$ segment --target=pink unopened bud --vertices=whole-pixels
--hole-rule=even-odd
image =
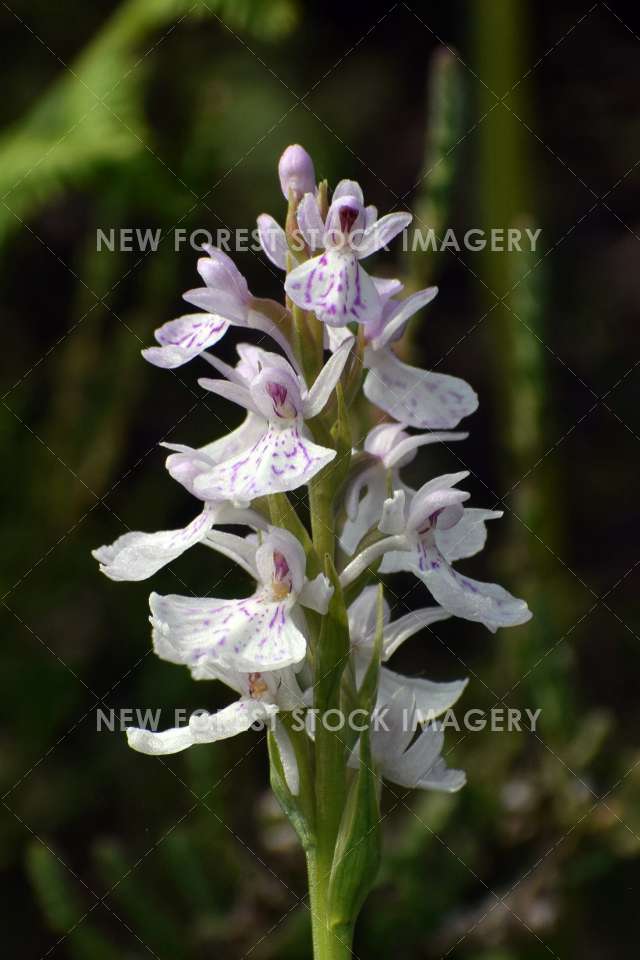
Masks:
[[[300,199],[307,192],[314,193],[316,184],[314,165],[310,156],[302,146],[295,144],[286,148],[279,161],[278,169],[281,187],[284,196],[288,199],[290,190],[293,190],[294,195]]]

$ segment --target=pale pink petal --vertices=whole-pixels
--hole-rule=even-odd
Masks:
[[[333,192],[332,198],[332,202],[344,197],[355,197],[360,205],[364,205],[364,199],[363,192],[359,184],[355,181],[347,179],[343,179],[338,183]]]
[[[306,243],[312,251],[318,249],[322,246],[324,231],[324,223],[320,214],[317,202],[315,196],[311,193],[306,193],[298,205],[296,213],[299,229]]]
[[[384,346],[401,336],[410,318],[419,310],[430,303],[438,293],[438,288],[434,286],[419,291],[396,303],[389,313],[385,312],[382,329],[380,333],[371,340],[374,349]]]
[[[436,525],[435,539],[438,547],[449,562],[473,556],[483,549],[487,537],[486,522],[493,519],[498,519],[503,515],[503,511],[494,511],[477,508],[465,508],[463,516],[456,525],[448,529],[441,529]]]
[[[257,219],[259,240],[264,253],[273,264],[283,270],[287,268],[287,257],[288,249],[285,232],[273,217],[268,214],[261,214]]]
[[[334,390],[343,371],[355,339],[351,337],[349,340],[345,340],[330,358],[319,373],[304,402],[303,411],[305,419],[309,419],[319,414],[324,408]]]
[[[208,253],[208,258],[200,258],[197,265],[197,269],[205,283],[212,288],[225,292],[231,297],[240,302],[247,300],[250,295],[246,280],[240,272],[231,257],[223,251],[210,244],[205,243],[202,248]]]
[[[393,278],[389,278],[371,277],[374,283],[381,299],[385,303],[393,296],[395,296],[401,292],[404,286],[400,280]]]
[[[191,289],[183,294],[183,298],[186,302],[207,312],[217,315],[235,324],[242,326],[247,325],[248,309],[246,301],[242,301],[226,291],[207,287]]]
[[[419,369],[403,363],[387,348],[377,351],[368,348],[365,352],[365,364],[369,369],[364,386],[364,392],[368,399],[395,419],[409,426],[421,429],[452,429],[463,418],[474,412],[478,405],[477,395],[464,380],[452,376]]]
[[[362,236],[354,247],[359,258],[364,259],[388,244],[392,239],[409,225],[413,219],[410,213],[393,213],[382,217],[367,228]]]
[[[230,325],[229,321],[218,315],[201,313],[186,315],[166,323],[155,331],[155,338],[161,346],[144,349],[141,354],[149,362],[159,367],[173,369],[186,363],[220,340],[227,331]]]

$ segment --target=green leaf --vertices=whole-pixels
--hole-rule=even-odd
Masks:
[[[329,913],[331,926],[335,929],[351,927],[373,885],[379,866],[381,853],[379,799],[379,779],[372,767],[369,742],[368,731],[360,736],[360,766],[349,792],[338,835],[329,884]]]

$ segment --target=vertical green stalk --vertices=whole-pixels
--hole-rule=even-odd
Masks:
[[[314,705],[317,711],[315,738],[315,846],[307,855],[314,945],[314,960],[335,960],[351,956],[352,929],[336,929],[332,926],[329,899],[329,884],[336,845],[346,798],[346,752],[341,730],[330,730],[322,719],[329,711],[340,708],[340,690],[342,673],[349,653],[348,625],[345,605],[334,563],[335,547],[334,510],[336,471],[330,465],[310,483],[309,496],[313,543],[324,567],[325,573],[335,588],[327,613],[323,616],[314,651]]]

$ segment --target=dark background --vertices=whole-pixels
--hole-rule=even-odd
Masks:
[[[300,141],[312,152],[320,176],[357,178],[380,211],[408,207],[437,230],[539,225],[543,230],[536,255],[439,252],[402,257],[398,244],[375,268],[408,277],[409,285],[437,280],[442,293],[411,331],[414,360],[472,381],[482,400],[466,444],[421,455],[408,473],[413,482],[466,463],[475,504],[505,509],[484,554],[464,566],[473,577],[498,580],[528,600],[536,615],[530,626],[492,635],[477,624],[449,621],[407,645],[395,664],[436,679],[471,676],[463,707],[542,708],[537,734],[448,732],[447,761],[468,769],[469,785],[457,796],[386,794],[384,867],[357,931],[356,956],[492,960],[636,957],[640,848],[640,754],[638,750],[638,514],[637,510],[640,139],[640,20],[635,4],[484,2],[370,4],[156,0],[63,4],[11,2],[0,7],[3,48],[0,156],[0,252],[2,256],[3,622],[0,849],[3,884],[3,954],[23,958],[301,958],[309,955],[303,862],[268,792],[264,744],[253,734],[161,762],[130,753],[121,734],[96,731],[98,707],[212,708],[227,701],[223,688],[194,685],[185,672],[149,657],[148,584],[114,584],[99,575],[89,550],[129,529],[164,529],[191,518],[195,504],[164,472],[160,440],[202,444],[240,421],[238,410],[201,394],[197,362],[172,374],[151,367],[138,356],[156,326],[180,312],[180,292],[196,284],[194,251],[173,252],[172,228],[250,227],[261,210],[283,216],[275,163],[286,144]],[[153,589],[233,596],[250,586],[226,561],[197,548],[153,579]],[[160,227],[169,234],[154,254],[96,252],[96,228]],[[245,252],[236,259],[256,294],[278,296],[278,278],[263,257]],[[391,584],[398,614],[426,600],[424,588],[398,578]],[[233,333],[219,353],[232,356]]]

